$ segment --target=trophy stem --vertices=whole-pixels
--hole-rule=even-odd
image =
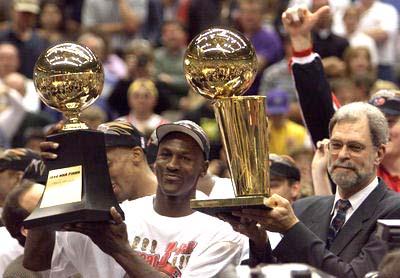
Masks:
[[[73,130],[85,129],[89,129],[87,125],[79,120],[79,118],[80,112],[74,111],[70,111],[72,112],[64,112],[64,113],[66,120],[66,121],[62,130],[66,131]]]
[[[221,138],[225,149],[236,197],[253,196],[269,196],[269,169],[268,146],[268,124],[265,112],[265,97],[261,96],[236,96],[231,97],[216,99],[213,104],[215,114],[221,134]]]

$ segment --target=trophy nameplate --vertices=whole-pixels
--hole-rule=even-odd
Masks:
[[[75,166],[53,170],[48,173],[48,177],[45,192],[42,197],[39,208],[44,208],[53,206],[66,204],[76,202],[80,202],[82,199],[82,167],[81,165]]]

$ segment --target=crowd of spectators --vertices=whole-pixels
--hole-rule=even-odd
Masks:
[[[312,13],[326,5],[330,6],[330,11],[319,18],[311,32],[314,52],[319,55],[325,76],[331,90],[335,108],[354,102],[368,102],[376,92],[383,89],[400,90],[400,2],[387,0],[330,0],[106,0],[15,0],[0,2],[0,152],[13,148],[27,148],[40,152],[39,146],[50,126],[62,119],[62,115],[41,103],[34,86],[33,71],[36,60],[46,48],[65,41],[71,41],[87,46],[97,55],[103,66],[105,76],[102,94],[96,102],[82,113],[82,118],[92,130],[105,122],[122,119],[133,125],[149,139],[156,128],[161,125],[180,120],[190,120],[198,124],[206,133],[210,141],[210,161],[209,174],[221,179],[230,176],[211,102],[194,93],[184,78],[183,61],[186,45],[202,30],[215,26],[234,28],[242,32],[253,44],[257,53],[258,68],[255,80],[251,87],[245,94],[266,96],[266,110],[269,120],[269,153],[287,156],[297,165],[301,180],[296,188],[296,198],[319,194],[332,194],[331,188],[315,188],[315,181],[320,181],[319,173],[327,172],[326,165],[321,164],[323,157],[321,146],[305,123],[292,70],[293,45],[281,22],[282,12],[293,5],[306,6]],[[379,169],[380,176],[389,174],[391,182],[385,181],[393,190],[400,191],[400,171],[395,163],[399,157],[397,151],[390,150]],[[398,113],[394,116],[396,123],[383,111],[389,122],[391,141],[399,136],[393,127],[399,124]]]
[[[123,118],[141,127],[148,137],[159,124],[186,118],[193,120],[205,129],[212,142],[211,159],[220,160],[221,143],[210,103],[191,92],[184,78],[182,62],[186,46],[200,31],[213,26],[231,27],[241,31],[248,37],[255,47],[259,64],[256,80],[246,94],[270,96],[267,111],[271,119],[270,137],[272,152],[279,154],[294,154],[312,150],[302,119],[295,88],[288,63],[292,54],[290,43],[281,24],[280,16],[282,11],[293,5],[307,5],[312,12],[324,5],[331,5],[331,13],[319,20],[312,32],[315,52],[319,54],[334,94],[341,104],[357,101],[365,101],[377,90],[387,88],[396,89],[399,83],[399,73],[400,57],[397,49],[399,26],[398,13],[399,5],[382,1],[361,1],[296,0],[286,1],[232,0],[210,1],[180,0],[129,0],[101,1],[79,0],[72,1],[54,0],[17,0],[2,2],[0,29],[0,79],[2,87],[1,104],[0,142],[2,147],[23,147],[30,142],[32,134],[41,134],[47,125],[62,119],[61,115],[45,106],[39,100],[32,82],[34,64],[41,52],[49,46],[65,41],[74,41],[90,47],[103,63],[105,78],[104,88],[100,97],[90,110],[97,110],[96,115],[104,121]],[[133,83],[139,79],[143,81],[136,83],[136,88],[151,84],[150,100],[136,105],[132,93]],[[13,115],[12,123],[7,115]],[[297,131],[292,133],[293,125]]]

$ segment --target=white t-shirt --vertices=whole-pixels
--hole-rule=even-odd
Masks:
[[[125,212],[128,237],[131,247],[150,264],[173,277],[213,277],[230,263],[237,265],[248,255],[248,238],[233,231],[230,225],[216,218],[197,212],[185,217],[164,217],[153,210],[153,196],[148,196],[129,202],[125,202],[122,206]],[[125,271],[116,263],[113,258],[104,253],[87,237],[77,233],[61,232],[56,235],[56,243],[53,255],[52,266],[50,277],[64,277],[78,272],[84,277],[124,277]]]
[[[8,265],[17,257],[23,254],[25,252],[24,251],[23,247],[19,244],[17,240],[12,237],[11,236],[5,227],[0,227],[0,277],[2,277],[5,270]]]
[[[232,180],[229,178],[221,178],[217,176],[212,176],[212,179],[214,183],[214,185],[209,195],[209,199],[218,199],[233,198],[235,197],[235,193],[233,187]]]
[[[371,56],[371,60],[373,65],[376,66],[379,64],[379,60],[377,47],[375,41],[369,36],[364,33],[360,32],[355,32],[355,33],[348,37],[349,43],[351,47],[364,47],[368,48],[369,51]]]
[[[359,26],[359,31],[363,32],[372,29],[379,28],[385,31],[388,35],[388,39],[384,43],[377,45],[379,58],[379,63],[383,65],[393,65],[395,61],[396,40],[398,24],[398,15],[396,10],[393,6],[379,1],[375,1],[369,9],[363,13],[360,19]]]

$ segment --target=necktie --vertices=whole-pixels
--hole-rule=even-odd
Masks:
[[[346,212],[351,206],[350,201],[346,200],[339,199],[336,203],[335,205],[335,209],[337,209],[337,213],[335,217],[333,219],[328,230],[327,245],[328,249],[330,247],[337,234],[340,230],[345,222],[346,216]]]

